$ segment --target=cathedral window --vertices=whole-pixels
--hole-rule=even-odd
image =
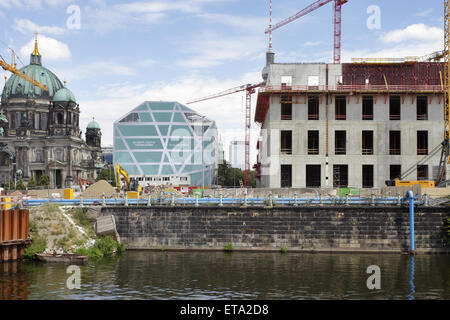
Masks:
[[[57,113],[57,124],[62,124],[64,123],[63,120],[64,117],[62,113]]]
[[[64,151],[59,150],[57,151],[56,152],[56,160],[59,161],[64,161],[63,152]]]
[[[41,129],[40,128],[40,113],[38,112],[36,112],[35,115],[34,128],[37,130]]]

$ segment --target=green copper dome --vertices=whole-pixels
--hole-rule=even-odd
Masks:
[[[98,123],[93,119],[87,126],[87,129],[100,129],[100,127]]]
[[[15,74],[12,74],[5,84],[2,94],[2,100],[12,98],[43,98],[52,99],[56,92],[65,86],[63,84],[54,73],[42,66],[41,61],[41,56],[39,53],[36,42],[34,51],[31,55],[30,61],[30,65],[21,68],[20,71],[47,87],[50,90],[45,91]]]
[[[56,92],[53,98],[53,101],[56,102],[76,102],[75,96],[74,95],[70,90],[65,87],[63,87]]]

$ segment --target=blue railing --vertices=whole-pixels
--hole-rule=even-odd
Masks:
[[[401,205],[408,204],[408,198],[389,197],[371,198],[353,197],[343,198],[326,197],[322,198],[272,198],[272,205],[274,206],[331,205]],[[202,198],[172,198],[150,198],[151,205],[170,205],[172,204],[180,206],[187,205],[208,205],[241,206],[245,205],[249,206],[258,205],[270,206],[270,198]],[[137,205],[148,206],[150,200],[146,199],[82,199],[74,199],[70,200],[64,199],[34,199],[25,201],[24,206],[38,206],[47,203],[53,203],[63,205],[83,206],[100,205],[105,205],[110,206],[119,205]],[[415,205],[423,205],[426,201],[419,201],[415,200]]]

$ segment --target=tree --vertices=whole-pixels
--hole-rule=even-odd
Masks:
[[[100,173],[97,175],[96,182],[100,180],[104,180],[108,181],[114,188],[116,185],[114,169],[111,167],[109,168],[105,168],[101,169]]]
[[[38,184],[38,186],[47,186],[51,183],[49,183],[49,178],[46,174],[42,174],[39,179]]]
[[[232,168],[230,164],[224,160],[223,163],[219,164],[218,173],[218,184],[224,187],[239,187],[240,185],[239,180],[245,181],[245,172],[238,168]],[[256,187],[255,172],[251,170],[250,183],[250,187]]]
[[[26,187],[22,179],[19,179],[16,184],[16,190],[26,190]]]
[[[5,189],[10,190],[15,189],[14,180],[10,177],[9,177],[6,182],[5,185]]]
[[[35,181],[34,177],[31,177],[27,185],[27,187],[28,189],[33,188],[35,188],[37,186],[36,179]]]

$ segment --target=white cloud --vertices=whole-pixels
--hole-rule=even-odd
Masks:
[[[175,13],[180,12],[185,13],[198,13],[202,12],[202,8],[205,3],[214,2],[224,2],[225,0],[190,0],[186,1],[138,1],[127,3],[117,4],[109,6],[105,1],[96,1],[89,6],[85,7],[83,11],[87,26],[96,31],[102,33],[117,29],[124,28],[132,24],[136,24],[151,25],[156,23],[160,23],[168,17],[170,13]]]
[[[54,35],[60,35],[64,33],[65,29],[60,27],[54,26],[41,26],[27,19],[15,19],[15,21],[13,27],[16,30],[24,34],[28,34],[36,32],[40,33],[44,33]]]
[[[184,46],[186,53],[192,56],[178,62],[178,65],[191,68],[203,68],[215,66],[225,62],[256,56],[259,52],[264,50],[266,46],[263,36],[249,36],[245,35],[237,36],[225,36],[214,34],[203,34],[196,39],[189,42],[189,46]]]
[[[422,41],[431,42],[437,40],[443,41],[443,32],[442,28],[428,26],[424,24],[414,24],[402,29],[390,31],[386,34],[380,37],[380,41],[387,43],[400,43],[410,41]]]
[[[75,67],[70,67],[63,69],[56,69],[55,73],[59,75],[66,80],[70,82],[80,80],[96,77],[115,75],[120,76],[130,76],[135,75],[135,70],[127,66],[121,65],[113,61],[98,61],[94,62],[85,64],[80,64]]]
[[[55,39],[41,35],[38,40],[39,47],[39,51],[43,57],[45,59],[49,61],[63,61],[67,60],[71,57],[71,53],[69,48],[66,44],[59,41]],[[20,49],[20,54],[24,57],[30,55],[33,51],[35,42],[33,37],[33,39],[25,45]]]
[[[419,12],[414,14],[414,16],[424,17],[428,16],[433,12],[433,8],[429,8],[429,9],[419,11]]]
[[[252,32],[256,32],[260,33],[268,24],[267,17],[254,17],[240,16],[225,14],[219,14],[205,13],[203,14],[198,14],[197,17],[206,21],[216,24],[222,24],[236,28],[240,30],[245,30],[246,33]]]
[[[200,12],[200,6],[193,1],[175,1],[171,2],[163,1],[154,1],[152,2],[135,2],[124,4],[118,4],[114,6],[118,10],[130,14],[148,14],[159,13],[169,11],[192,12]]]
[[[244,74],[240,79],[221,79],[194,76],[190,77],[183,77],[171,82],[162,82],[150,84],[111,83],[100,88],[97,93],[99,97],[86,100],[80,100],[81,114],[80,124],[83,131],[93,115],[102,128],[102,145],[109,145],[113,144],[113,122],[144,101],[158,100],[169,101],[177,101],[184,104],[191,100],[219,92],[248,83],[257,83],[262,81],[260,71]],[[245,110],[245,91],[193,104],[186,105],[216,122],[224,144],[224,148],[228,149],[228,143],[232,140],[244,140]],[[256,159],[256,138],[259,133],[258,127],[252,123],[251,159]],[[257,94],[253,94],[252,99],[252,122],[254,117]]]
[[[75,0],[0,0],[0,6],[7,8],[17,7],[22,8],[30,7],[31,8],[42,8],[42,7],[44,3],[50,6],[56,6],[70,3],[74,1]]]
[[[379,39],[384,44],[390,44],[394,46],[390,47],[387,47],[376,50],[344,50],[342,52],[342,62],[350,62],[352,58],[404,58],[410,56],[414,56],[421,57],[443,49],[443,32],[440,28],[432,27],[422,24],[414,24],[403,29],[390,31]]]

